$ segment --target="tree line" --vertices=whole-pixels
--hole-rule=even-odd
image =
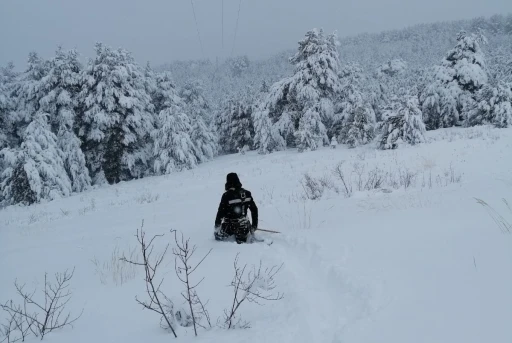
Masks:
[[[410,68],[410,62],[400,58],[390,58],[371,69],[368,64],[343,61],[344,44],[354,44],[348,39],[339,40],[336,34],[327,34],[318,28],[307,32],[285,66],[281,55],[264,62],[253,63],[245,55],[226,60],[227,68],[200,69],[204,66],[200,61],[195,66],[202,73],[194,75],[189,63],[176,63],[172,74],[165,70],[155,71],[148,65],[140,67],[129,52],[99,43],[95,44],[95,56],[82,66],[77,51],[58,48],[53,58],[45,60],[33,52],[29,55],[27,68],[19,74],[12,63],[0,69],[0,204],[30,204],[67,196],[100,184],[111,184],[149,176],[166,174],[192,168],[221,154],[233,153],[245,148],[264,154],[290,148],[300,151],[315,150],[334,141],[350,147],[373,143],[381,149],[394,149],[403,144],[417,144],[425,141],[425,132],[445,127],[489,124],[498,127],[510,127],[512,118],[512,45],[502,44],[494,47],[488,57],[482,48],[488,40],[480,29],[475,32],[460,31],[453,39],[453,44],[436,65]],[[250,70],[255,68],[263,74],[255,83]],[[174,80],[175,74],[180,81],[178,86]],[[507,28],[505,20],[499,27]],[[229,83],[232,89],[223,88]]]

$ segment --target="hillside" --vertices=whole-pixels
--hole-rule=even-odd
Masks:
[[[505,198],[511,201],[512,179],[512,130],[483,126],[467,129],[453,128],[427,132],[428,143],[395,151],[378,151],[373,144],[349,150],[342,147],[298,154],[291,150],[261,156],[253,152],[220,157],[188,171],[100,187],[67,198],[26,207],[11,206],[0,211],[0,301],[4,304],[11,299],[18,301],[13,283],[26,284],[27,292],[38,288],[37,300],[41,300],[44,275],[76,268],[69,289],[73,294],[67,307],[75,314],[84,313],[72,326],[50,333],[43,340],[47,342],[209,342],[386,342],[401,343],[460,342],[471,343],[512,341],[510,326],[512,319],[512,243],[510,233],[503,233],[475,197],[485,200],[512,222],[512,215],[499,200]],[[196,339],[191,327],[176,325],[178,340],[162,329],[158,315],[141,307],[133,298],[146,299],[143,268],[118,261],[121,256],[137,259],[138,249],[135,234],[143,222],[149,238],[154,234],[166,234],[156,240],[155,255],[168,243],[175,247],[169,230],[179,230],[197,246],[195,263],[212,248],[211,253],[193,275],[194,282],[205,279],[196,290],[207,306],[214,328],[200,328]],[[213,241],[213,223],[227,172],[238,172],[244,186],[252,192],[260,211],[260,228],[278,230],[281,234],[257,233],[268,242],[243,245]],[[239,315],[251,325],[248,329],[223,330],[217,326],[217,320],[232,301],[233,261],[238,253],[240,264],[284,265],[275,278],[275,292],[283,292],[283,300],[264,302],[264,307],[248,302],[242,304]],[[174,272],[174,257],[170,249],[157,275],[164,278],[161,290],[173,301],[176,309],[187,312],[179,293],[184,290]],[[319,184],[312,194],[302,183],[306,172]],[[340,161],[346,184],[332,172]],[[258,289],[264,290],[268,285],[258,283]],[[26,342],[38,341],[32,335]]]
[[[512,55],[512,14],[503,14],[486,18],[482,17],[469,20],[462,20],[421,24],[401,29],[372,34],[366,33],[347,37],[342,32],[338,32],[340,45],[338,49],[342,63],[355,62],[361,65],[366,73],[372,74],[378,66],[393,59],[403,59],[407,64],[409,69],[429,70],[433,66],[439,63],[449,49],[453,48],[456,42],[456,35],[461,30],[472,32],[482,31],[488,39],[488,44],[483,47],[490,68],[502,68],[499,56],[504,52]],[[265,80],[269,85],[292,73],[293,67],[288,60],[295,52],[295,50],[284,51],[266,60],[250,60],[246,70],[242,74],[237,76],[233,75],[232,64],[236,57],[227,61],[179,61],[156,67],[160,70],[169,70],[173,75],[177,84],[181,86],[192,78],[198,79],[203,82],[212,102],[218,104],[226,98],[226,94],[235,94],[245,87],[255,92]]]

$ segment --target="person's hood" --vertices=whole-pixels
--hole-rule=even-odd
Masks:
[[[237,174],[235,173],[228,173],[226,179],[225,190],[232,188],[238,189],[242,187],[242,185]]]

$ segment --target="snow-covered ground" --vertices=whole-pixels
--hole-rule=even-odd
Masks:
[[[142,269],[120,263],[108,264],[117,248],[114,258],[137,248],[135,234],[143,221],[148,235],[165,233],[157,242],[157,249],[173,242],[170,229],[180,230],[198,247],[197,258],[213,247],[211,254],[193,275],[197,281],[205,276],[197,291],[204,301],[209,300],[208,308],[214,324],[232,301],[233,260],[238,252],[242,263],[272,265],[285,264],[276,278],[277,290],[284,293],[284,300],[264,304],[244,303],[239,312],[252,326],[248,329],[224,330],[216,326],[208,330],[200,329],[196,339],[191,328],[177,327],[179,341],[218,342],[417,342],[512,343],[512,236],[501,231],[475,197],[485,200],[512,222],[512,215],[501,202],[502,197],[512,201],[512,129],[471,128],[429,131],[428,143],[413,147],[402,147],[395,151],[377,151],[367,146],[350,150],[343,147],[303,153],[289,151],[263,156],[251,153],[221,157],[194,170],[162,177],[155,177],[89,191],[69,198],[29,207],[8,207],[0,211],[0,301],[17,300],[13,283],[15,279],[31,288],[41,286],[45,272],[52,273],[76,267],[71,286],[74,295],[68,307],[75,313],[84,310],[82,317],[71,327],[51,333],[44,340],[51,342],[168,342],[174,340],[173,335],[160,328],[158,315],[140,307],[134,299],[146,297]],[[260,211],[260,228],[278,230],[283,234],[259,233],[260,237],[273,238],[273,244],[258,243],[245,245],[213,241],[213,223],[227,172],[237,172],[244,186],[252,192]],[[182,286],[175,276],[173,256],[169,253],[162,267],[163,291],[180,306]],[[326,190],[318,200],[304,200],[303,176],[306,172],[316,179],[328,175],[338,190]],[[358,191],[358,170],[364,187],[370,175],[384,176],[383,189]],[[345,196],[343,183],[331,172],[339,161],[354,190],[351,197]],[[125,278],[124,283],[116,282],[121,275]]]

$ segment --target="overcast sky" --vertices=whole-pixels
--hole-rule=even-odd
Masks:
[[[200,46],[190,0],[0,0],[0,65],[13,60],[19,68],[24,68],[28,54],[31,50],[39,52],[45,58],[51,57],[57,46],[61,45],[65,48],[77,48],[84,59],[92,56],[94,42],[100,41],[115,47],[123,47],[131,51],[140,63],[148,61],[155,65],[178,59],[195,59],[203,57],[224,59],[232,54],[239,0],[224,0],[224,47],[222,47],[222,0],[193,0],[203,49]],[[254,60],[290,48],[294,48],[306,31],[314,27],[321,27],[330,32],[336,30],[340,36],[399,28],[419,23],[469,18],[512,12],[512,0],[326,0],[242,0],[237,35],[234,47],[234,55],[246,54]]]

